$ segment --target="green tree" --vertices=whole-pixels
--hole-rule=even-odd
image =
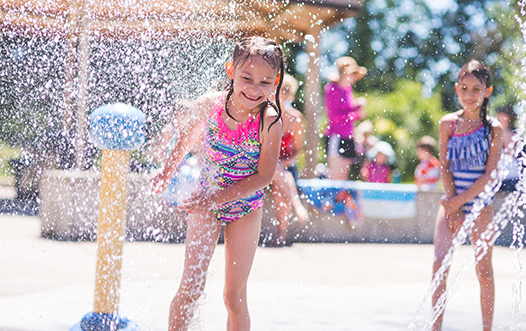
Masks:
[[[457,106],[454,90],[457,69],[472,57],[485,61],[492,69],[495,74],[495,83],[499,92],[504,94],[509,84],[503,76],[503,69],[507,64],[500,61],[502,53],[512,44],[518,31],[518,26],[513,16],[513,9],[508,0],[472,0],[433,2],[444,5],[435,8],[432,1],[420,0],[371,0],[366,3],[364,12],[355,19],[349,19],[333,29],[339,32],[346,42],[346,48],[338,43],[340,51],[336,52],[332,49],[326,52],[329,62],[333,62],[338,56],[349,54],[369,69],[368,77],[357,84],[358,90],[366,91],[377,89],[386,92],[392,91],[400,78],[415,79],[424,83],[424,93],[430,94],[433,90],[441,93],[444,109],[455,110]],[[338,35],[331,31],[326,37]]]
[[[526,31],[526,18],[520,12],[519,1],[514,0],[507,4],[499,2],[494,4],[488,8],[488,12],[492,20],[497,27],[491,37],[494,39],[505,39],[501,46],[496,62],[498,65],[496,75],[501,79],[494,84],[495,90],[493,100],[492,108],[496,108],[505,105],[516,105],[520,100],[524,100],[526,97],[524,86],[524,80],[523,76],[526,71],[523,60],[525,52],[524,38],[520,28]]]
[[[436,93],[429,98],[422,95],[423,84],[412,80],[404,79],[397,81],[391,92],[387,93],[377,90],[364,94],[368,101],[367,111],[368,119],[372,121],[375,129],[374,133],[377,137],[390,143],[396,152],[398,160],[398,166],[404,182],[412,182],[414,177],[414,170],[418,162],[416,155],[416,141],[424,135],[430,135],[438,141],[438,123],[442,116],[446,114],[442,107],[440,95]]]

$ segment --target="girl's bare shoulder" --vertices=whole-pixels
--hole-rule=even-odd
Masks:
[[[196,101],[196,106],[207,107],[211,107],[213,108],[218,103],[221,98],[223,94],[222,92],[212,92],[200,96]]]
[[[499,129],[503,130],[503,127],[501,123],[497,118],[488,116],[489,117],[489,121],[491,124],[493,128],[501,128]]]
[[[277,122],[275,121],[279,118],[277,110],[275,109],[271,106],[267,106],[266,110],[263,112],[262,116],[264,116],[264,119],[263,124],[264,122],[263,130],[262,134],[264,135],[262,137],[264,141],[268,131],[273,131],[277,129],[279,130],[279,134],[281,138],[282,124],[282,118],[280,118]]]
[[[264,114],[265,112],[265,118],[271,117],[275,117],[278,116],[278,112],[269,102],[266,107]],[[283,113],[283,110],[282,111]]]
[[[458,111],[444,115],[440,120],[440,124],[450,124],[455,121],[457,120],[461,113],[461,110]]]
[[[222,92],[211,92],[213,93],[209,93],[202,95],[196,100],[195,105],[195,110],[199,113],[206,117],[211,113],[219,101],[220,101],[223,94]]]

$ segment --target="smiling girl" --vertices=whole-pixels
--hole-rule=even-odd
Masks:
[[[475,245],[487,244],[488,251],[476,265],[476,272],[480,285],[480,295],[482,314],[483,330],[490,331],[492,326],[495,297],[494,280],[492,264],[492,252],[493,242],[488,238],[481,238],[493,216],[492,198],[484,198],[480,195],[491,180],[491,173],[496,169],[501,153],[503,141],[503,130],[501,124],[494,118],[488,115],[489,97],[493,91],[491,74],[488,68],[481,62],[473,60],[461,67],[455,87],[458,100],[462,108],[454,113],[446,115],[441,119],[439,131],[440,140],[439,147],[439,154],[444,195],[437,216],[434,238],[435,254],[433,269],[435,278],[453,242],[453,239],[460,228],[467,214],[471,212],[475,201],[479,200],[485,205],[474,222],[474,226],[470,234],[471,243]],[[447,271],[432,296],[434,309],[446,288]],[[434,331],[442,329],[443,313],[441,313],[433,325]]]
[[[202,96],[196,102],[192,122],[178,140],[162,171],[152,177],[153,190],[157,193],[162,192],[167,186],[177,166],[195,142],[204,133],[202,172],[197,190],[179,208],[190,214],[187,225],[186,246],[184,269],[179,289],[170,306],[169,331],[187,330],[197,302],[204,289],[208,267],[217,243],[222,224],[225,224],[225,276],[224,299],[228,314],[227,330],[250,330],[250,322],[247,303],[247,282],[258,242],[262,216],[263,188],[272,182],[278,160],[282,130],[279,94],[284,74],[284,59],[282,49],[273,41],[260,37],[250,37],[242,40],[235,45],[232,61],[227,62],[225,68],[231,83],[226,93],[215,93]],[[276,106],[268,99],[275,90],[278,97]]]

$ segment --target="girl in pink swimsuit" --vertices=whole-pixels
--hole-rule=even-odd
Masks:
[[[232,60],[226,63],[226,72],[231,81],[227,92],[204,95],[196,101],[192,118],[179,138],[163,169],[152,177],[153,191],[159,194],[168,186],[171,177],[178,165],[200,136],[204,136],[202,171],[199,188],[178,207],[188,213],[184,269],[179,289],[170,306],[169,331],[187,330],[197,302],[205,286],[207,270],[215,248],[222,224],[225,224],[225,276],[224,299],[228,314],[227,330],[249,330],[250,326],[246,291],[248,278],[259,239],[262,212],[263,188],[270,184],[275,173],[279,155],[282,127],[279,100],[275,106],[269,99],[273,92],[279,95],[284,73],[284,59],[282,50],[275,42],[261,37],[252,37],[243,39],[235,45]]]

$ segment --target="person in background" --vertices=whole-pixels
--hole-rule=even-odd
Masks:
[[[438,160],[435,156],[435,152],[436,140],[429,136],[424,136],[417,141],[417,149],[416,151],[417,157],[420,162],[416,167],[414,176],[416,185],[418,186],[419,190],[426,191],[431,191],[436,190],[438,181],[440,176],[440,164]]]
[[[362,157],[366,157],[368,153],[377,142],[380,141],[377,137],[373,135],[374,128],[372,122],[369,120],[364,120],[356,127],[355,131],[356,153]]]
[[[365,111],[366,99],[362,97],[354,99],[353,86],[366,75],[367,71],[365,67],[358,66],[357,62],[352,57],[343,57],[338,59],[335,63],[338,69],[338,75],[332,79],[330,83],[325,86],[324,90],[327,124],[325,135],[327,142],[327,176],[329,179],[348,180],[351,164],[356,156],[354,130],[354,122],[363,119],[366,115]]]
[[[504,130],[503,138],[504,140],[504,153],[511,157],[505,164],[505,169],[501,169],[507,171],[507,175],[503,180],[500,190],[509,192],[516,190],[516,185],[519,180],[522,171],[518,160],[515,155],[516,151],[516,142],[513,138],[515,134],[515,123],[517,116],[512,106],[508,106],[506,107],[502,107],[497,109],[496,117],[502,125]]]
[[[379,183],[392,183],[392,167],[396,161],[395,153],[390,144],[384,141],[378,141],[367,154],[368,157],[360,171],[361,179],[366,182]]]
[[[277,234],[266,246],[273,247],[279,247],[292,245],[292,241],[287,239],[287,233],[288,223],[291,216],[291,211],[294,210],[299,222],[304,224],[308,219],[309,215],[299,196],[296,184],[297,170],[296,165],[299,154],[303,147],[304,137],[303,114],[299,111],[292,107],[291,101],[295,100],[295,95],[298,88],[298,83],[291,75],[285,74],[281,91],[281,95],[279,99],[282,100],[281,106],[283,110],[282,120],[283,124],[283,134],[281,140],[280,156],[275,175],[270,187],[272,192],[273,200],[273,205],[278,223]]]
[[[379,140],[376,136],[373,135],[374,128],[373,123],[369,120],[363,120],[355,129],[355,140],[356,144],[357,164],[357,168],[361,169],[367,159],[367,154]]]

